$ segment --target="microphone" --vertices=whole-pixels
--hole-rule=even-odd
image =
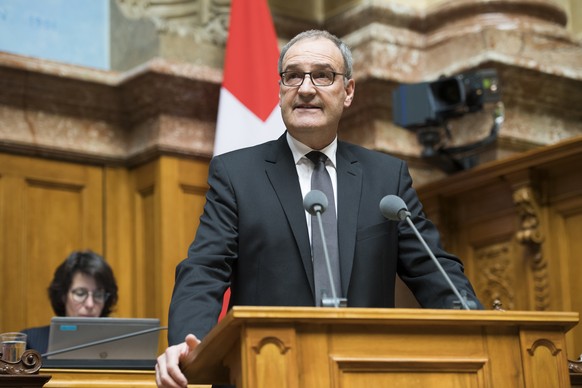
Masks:
[[[98,340],[82,344],[45,353],[40,356],[43,358],[64,353],[71,352],[77,350],[86,348],[102,344],[113,342],[124,339],[141,335],[157,331],[165,330],[169,327],[166,326],[151,328],[129,333],[100,340]]]
[[[400,221],[404,220],[412,214],[409,212],[405,203],[400,197],[393,195],[386,195],[380,202],[380,209],[384,217],[390,220],[396,221]]]
[[[328,200],[325,194],[318,190],[311,190],[305,197],[303,203],[304,209],[310,214],[317,217],[321,238],[323,243],[324,257],[331,287],[332,298],[326,298],[324,294],[322,301],[322,307],[347,307],[347,298],[338,298],[332,273],[329,255],[328,252],[321,215],[327,208],[328,204]]]
[[[306,211],[313,216],[323,213],[327,210],[328,202],[326,195],[322,192],[318,190],[312,190],[304,197],[303,205]]]
[[[400,197],[393,195],[386,195],[380,202],[380,210],[384,217],[393,221],[401,221],[406,220],[425,249],[445,279],[449,286],[460,302],[462,307],[467,310],[471,310],[464,297],[460,293],[440,264],[417,229],[411,219],[411,215],[404,201]]]

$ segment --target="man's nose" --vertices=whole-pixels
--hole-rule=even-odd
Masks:
[[[299,88],[299,92],[306,93],[313,93],[315,90],[315,86],[312,81],[311,75],[307,72],[304,76],[304,79],[302,83]]]

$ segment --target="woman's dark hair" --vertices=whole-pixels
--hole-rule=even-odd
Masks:
[[[72,252],[65,260],[55,271],[53,279],[48,289],[48,292],[52,307],[57,316],[66,316],[66,303],[67,297],[72,281],[74,275],[79,272],[95,279],[98,287],[104,289],[109,295],[105,302],[100,317],[106,317],[110,314],[118,299],[118,289],[114,275],[112,270],[103,257],[89,250]]]

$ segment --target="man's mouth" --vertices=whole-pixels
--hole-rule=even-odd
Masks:
[[[313,105],[308,105],[302,104],[294,107],[294,109],[298,109],[313,110],[321,109],[320,107]]]

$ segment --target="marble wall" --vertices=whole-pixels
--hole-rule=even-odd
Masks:
[[[294,2],[271,0],[270,4],[277,33],[282,44],[299,31],[309,28],[324,28],[341,37],[352,47],[355,60],[356,97],[353,105],[346,113],[340,129],[341,138],[401,157],[409,161],[418,184],[436,180],[448,174],[421,157],[421,149],[415,133],[393,125],[391,93],[399,83],[430,81],[439,77],[485,68],[495,68],[498,72],[502,87],[505,121],[494,144],[476,153],[477,163],[484,163],[582,135],[582,46],[576,28],[580,14],[575,2],[544,0],[431,0],[410,2],[401,0],[308,0]],[[230,0],[186,1],[112,0],[116,26],[116,70],[98,70],[0,52],[0,151],[35,155],[103,164],[134,165],[162,154],[209,158],[212,151]],[[483,138],[491,124],[491,112],[487,111],[452,123],[453,138],[447,145],[462,145]],[[148,44],[139,41],[139,29],[123,32],[123,19],[147,22],[143,36]],[[135,66],[136,58],[151,57],[143,63]],[[157,35],[152,37],[152,24]]]

